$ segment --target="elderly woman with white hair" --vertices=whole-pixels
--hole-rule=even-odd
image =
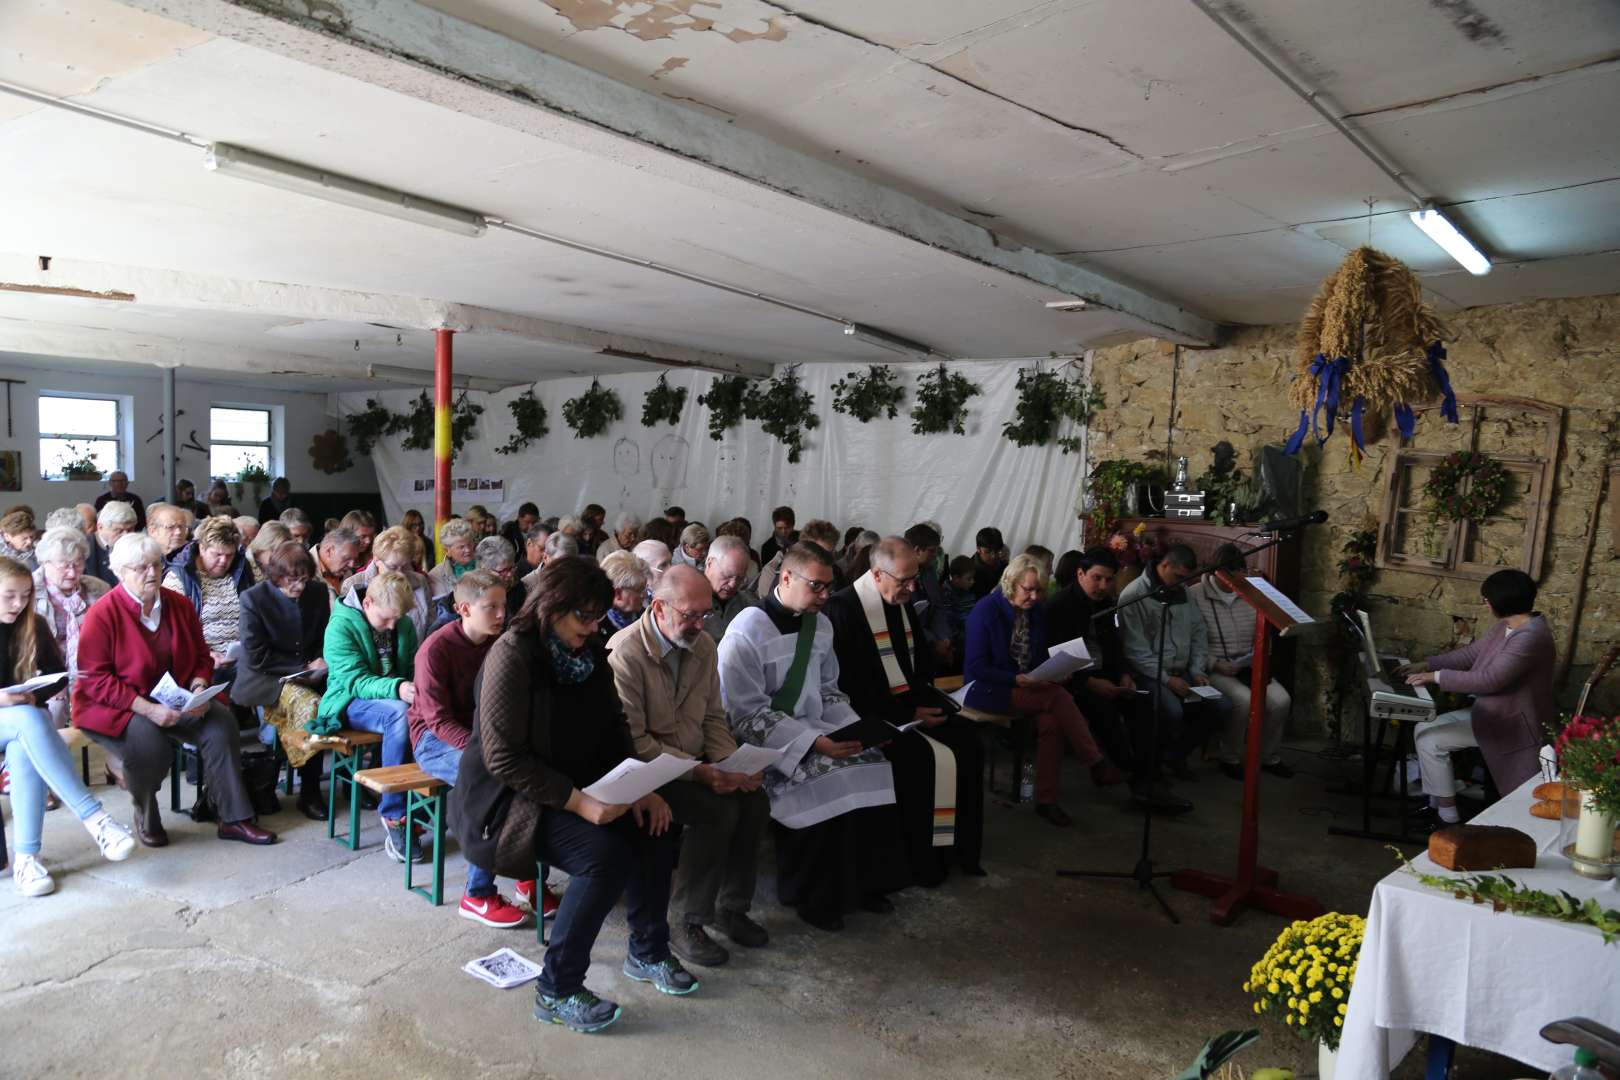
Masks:
[[[415,629],[417,642],[424,641],[436,624],[436,582],[416,569],[423,559],[424,541],[411,529],[400,524],[385,530],[376,536],[372,544],[373,558],[365,569],[345,579],[339,590],[341,603],[360,610],[368,587],[377,576],[386,572],[398,573],[405,578],[411,592],[411,606],[407,614]]]
[[[636,543],[636,538],[642,526],[642,520],[636,515],[629,512],[620,512],[615,519],[613,533],[596,548],[595,556],[599,563],[606,559],[608,555],[618,551],[631,551]]]
[[[1011,559],[997,586],[978,601],[967,620],[964,671],[967,706],[981,711],[1032,717],[1037,739],[1035,797],[1037,815],[1058,827],[1072,826],[1072,820],[1057,802],[1065,744],[1100,786],[1121,783],[1123,774],[1103,756],[1072,696],[1061,683],[1032,680],[1028,673],[1049,658],[1044,604],[1047,582],[1044,561],[1026,553]]]
[[[631,552],[646,564],[648,571],[648,603],[651,594],[665,570],[672,564],[673,555],[669,547],[661,541],[649,539],[639,542]]]
[[[516,551],[505,537],[497,535],[483,538],[477,545],[475,551],[476,569],[490,573],[500,582],[506,594],[505,609],[507,619],[513,618],[521,608],[527,595],[527,586],[516,576]],[[453,592],[435,597],[435,615],[430,633],[460,618]]]
[[[540,563],[521,579],[526,591],[533,591],[544,568],[557,560],[581,555],[579,544],[575,536],[559,531],[552,531],[547,536],[542,549]]]
[[[91,543],[75,525],[49,529],[35,547],[39,565],[34,574],[34,611],[49,627],[70,679],[76,677],[78,669],[77,657],[81,626],[89,608],[112,588],[102,580],[84,573]],[[69,694],[58,694],[50,699],[47,707],[57,727],[67,727],[69,719]]]
[[[241,515],[233,519],[241,536],[241,541],[244,547],[249,546],[256,537],[261,525],[259,519],[251,516]]]
[[[454,518],[445,522],[439,529],[439,542],[444,551],[444,558],[428,572],[428,577],[432,584],[431,592],[435,598],[451,593],[457,580],[467,572],[477,568],[476,547],[482,535],[476,523],[464,518]]]
[[[637,621],[646,605],[646,598],[650,584],[651,572],[647,564],[632,552],[618,549],[601,560],[600,567],[608,576],[614,588],[614,597],[599,632],[604,642],[619,630]]]
[[[183,595],[160,587],[164,566],[160,544],[145,533],[122,536],[115,544],[109,562],[119,584],[93,606],[82,623],[78,651],[79,674],[72,684],[72,722],[123,763],[126,783],[134,804],[137,836],[146,847],[161,847],[169,842],[158,812],[157,791],[168,774],[175,744],[186,742],[198,747],[219,823],[218,838],[256,844],[273,844],[276,835],[253,824],[253,809],[241,775],[238,725],[232,712],[215,698],[182,712],[184,697],[155,698],[155,690],[168,674],[181,691],[196,693],[213,682],[214,663],[198,615]]]
[[[136,531],[137,516],[134,507],[129,503],[115,500],[106,502],[97,514],[95,532],[90,545],[90,553],[86,563],[86,571],[111,586],[118,585],[118,579],[110,564],[111,547],[124,535]]]
[[[706,560],[708,549],[712,538],[708,528],[701,523],[694,522],[686,525],[680,534],[678,547],[672,552],[673,563],[690,566],[702,572]]]

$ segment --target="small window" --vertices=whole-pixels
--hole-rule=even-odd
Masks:
[[[234,481],[245,468],[254,465],[272,475],[272,417],[269,409],[233,406],[213,406],[210,413],[210,476]]]
[[[63,480],[98,472],[103,476],[123,468],[121,449],[122,422],[120,399],[72,396],[63,394],[41,393],[39,403],[40,458],[42,480]]]

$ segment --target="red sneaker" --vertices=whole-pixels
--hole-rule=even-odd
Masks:
[[[510,903],[498,894],[476,898],[464,895],[459,906],[461,917],[495,928],[506,929],[517,928],[527,924],[530,918],[525,912]]]
[[[515,893],[518,904],[531,912],[535,910],[534,904],[536,884],[534,880],[516,882]],[[547,885],[543,891],[543,915],[548,918],[556,914],[560,901],[558,895]]]

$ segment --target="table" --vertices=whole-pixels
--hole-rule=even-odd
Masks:
[[[1383,1080],[1425,1032],[1507,1056],[1548,1073],[1570,1061],[1570,1049],[1541,1040],[1539,1028],[1556,1019],[1582,1015],[1620,1029],[1620,942],[1606,946],[1593,927],[1495,911],[1422,885],[1402,868],[1375,886],[1339,1051],[1336,1080]],[[1594,882],[1575,874],[1566,858],[1555,850],[1559,822],[1530,817],[1531,791],[1543,779],[1537,775],[1474,819],[1475,824],[1510,826],[1534,838],[1539,852],[1536,868],[1504,871],[1517,883],[1540,890],[1597,898],[1605,908],[1620,908],[1620,881]],[[1412,861],[1422,872],[1461,877],[1438,867],[1424,854]]]

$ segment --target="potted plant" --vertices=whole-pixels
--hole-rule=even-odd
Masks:
[[[1254,968],[1242,988],[1252,996],[1255,1014],[1279,1016],[1294,1033],[1319,1045],[1319,1074],[1325,1080],[1332,1080],[1344,1019],[1365,930],[1365,919],[1360,916],[1330,913],[1309,921],[1299,920],[1286,927]]]
[[[1613,876],[1612,865],[1616,822],[1620,819],[1620,717],[1578,716],[1569,721],[1555,741],[1560,772],[1566,785],[1578,790],[1580,807],[1575,839],[1570,852],[1574,869],[1586,877],[1603,880]]]
[[[66,447],[67,451],[73,455],[64,465],[63,469],[67,479],[74,481],[99,481],[103,476],[98,462],[90,451],[74,442],[69,442]]]
[[[270,483],[272,478],[266,469],[255,463],[249,463],[241,469],[237,477],[238,493],[238,501],[249,506],[256,506],[261,498],[260,490],[262,486]]]

